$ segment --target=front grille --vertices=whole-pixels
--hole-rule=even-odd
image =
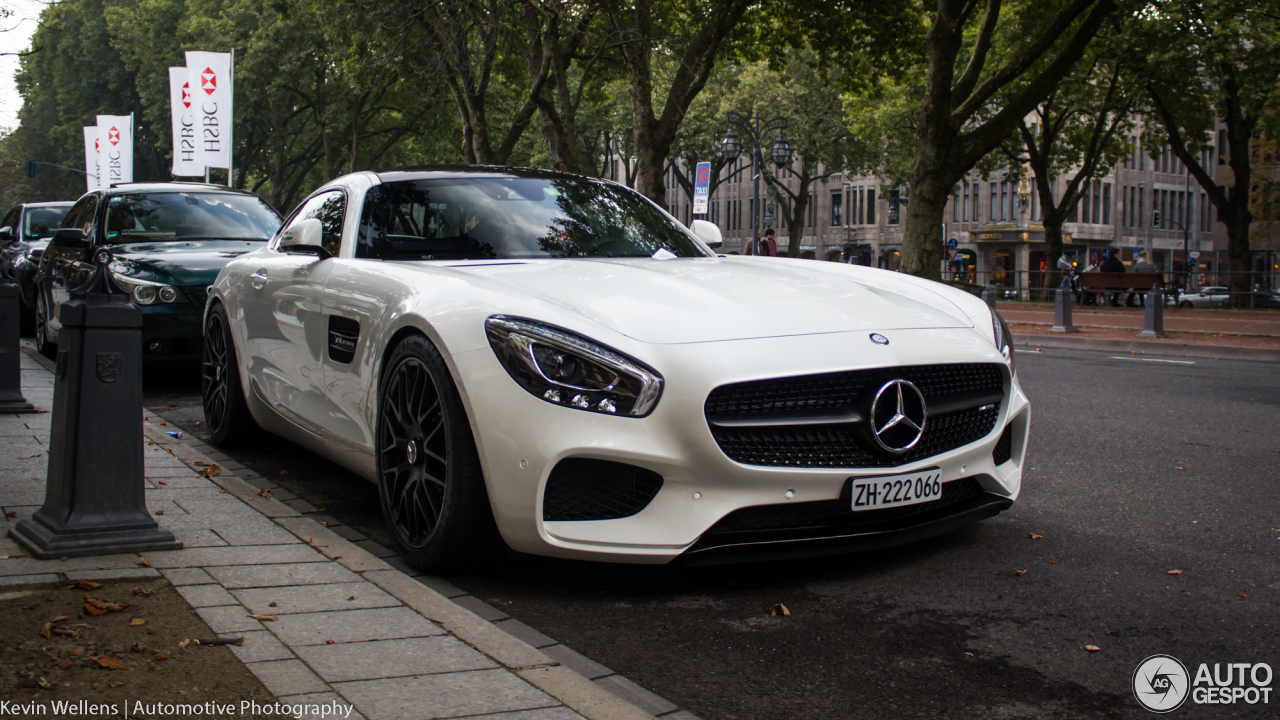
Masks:
[[[576,521],[618,519],[636,515],[651,502],[663,485],[663,477],[656,472],[623,463],[583,458],[569,458],[559,462],[550,474],[544,494],[543,517],[547,521]]]
[[[942,495],[937,500],[911,505],[853,512],[849,496],[851,483],[847,483],[840,499],[835,500],[756,506],[739,509],[727,515],[705,532],[690,551],[748,542],[779,542],[791,540],[825,538],[895,530],[960,512],[987,495],[976,479],[970,477],[942,484]]]
[[[729,458],[746,465],[811,468],[846,468],[895,467],[943,453],[984,438],[994,428],[1003,394],[1003,374],[998,364],[952,364],[873,369],[740,383],[716,388],[705,402],[705,413],[716,442]],[[901,378],[916,384],[931,409],[922,438],[914,449],[898,457],[879,453],[859,423],[786,424],[807,417],[820,417],[852,413],[867,417],[875,392],[889,380]],[[716,424],[720,422],[747,420],[767,424],[750,426]]]
[[[1011,460],[1012,454],[1012,426],[1010,425],[1005,427],[992,453],[993,462],[997,466],[1001,465]]]

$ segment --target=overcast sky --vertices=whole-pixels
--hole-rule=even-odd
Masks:
[[[17,114],[21,105],[21,99],[16,90],[13,79],[19,65],[19,58],[13,54],[28,50],[31,38],[37,27],[36,22],[42,10],[52,2],[37,0],[0,0],[0,6],[13,12],[11,16],[0,21],[0,53],[4,53],[0,58],[0,128],[11,129],[17,125]]]

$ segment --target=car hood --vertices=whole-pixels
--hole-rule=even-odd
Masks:
[[[234,258],[263,246],[264,241],[224,240],[195,240],[197,241],[139,243],[112,245],[107,246],[114,255],[113,270],[130,277],[182,286],[208,285],[213,283],[221,269]]]
[[[647,343],[687,343],[838,332],[974,326],[967,315],[947,299],[892,272],[802,260],[733,258],[695,258],[672,260],[632,259],[551,260],[454,266],[451,270],[485,278],[499,285],[569,309],[622,334]]]

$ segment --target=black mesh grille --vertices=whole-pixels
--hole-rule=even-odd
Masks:
[[[1012,426],[1010,425],[1005,427],[992,453],[993,463],[998,466],[1003,464],[1011,460],[1012,452]]]
[[[571,458],[560,461],[553,470],[548,480],[544,497],[543,518],[547,521],[572,521],[617,519],[635,515],[646,507],[661,489],[663,482],[662,476],[652,471],[623,463],[581,458]]]
[[[985,437],[991,432],[999,413],[999,402],[989,402],[1003,395],[1003,375],[998,364],[954,364],[875,369],[741,383],[716,388],[707,399],[704,410],[717,443],[731,459],[748,465],[794,467],[894,467],[952,450]],[[714,421],[769,416],[833,415],[842,412],[868,413],[875,391],[896,377],[916,384],[930,407],[963,406],[966,398],[976,398],[969,407],[930,415],[918,445],[911,452],[895,457],[880,453],[858,425],[850,423],[818,425],[778,425],[762,427],[719,426]]]
[[[346,364],[352,362],[360,333],[360,327],[359,322],[353,319],[335,315],[330,315],[328,324],[329,336],[329,343],[328,354],[330,359],[336,362]]]
[[[975,478],[965,478],[943,484],[941,497],[933,501],[899,507],[860,511],[852,511],[848,483],[841,498],[836,500],[756,506],[739,509],[725,516],[702,535],[692,550],[746,542],[764,542],[839,536],[893,530],[960,512],[976,500],[987,495]]]

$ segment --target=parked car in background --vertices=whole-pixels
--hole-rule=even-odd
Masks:
[[[115,256],[109,270],[115,283],[130,294],[143,311],[142,346],[144,362],[199,362],[201,348],[202,316],[209,287],[225,264],[242,254],[261,247],[279,229],[280,215],[267,203],[253,193],[197,183],[128,183],[90,192],[77,201],[43,253],[37,278],[36,344],[42,354],[54,358],[61,328],[56,311],[75,288],[91,280],[95,267],[91,260],[96,249],[104,246]]]
[[[231,261],[214,284],[206,315],[202,394],[206,426],[215,444],[256,437],[258,427],[295,441],[377,484],[390,536],[408,562],[425,570],[468,564],[496,533],[517,552],[630,563],[700,563],[831,553],[914,541],[994,516],[1012,505],[1020,490],[1031,404],[1019,386],[1008,327],[982,300],[962,290],[895,272],[859,266],[784,258],[716,255],[719,229],[699,219],[688,229],[640,193],[608,181],[537,170],[443,169],[411,172],[357,173],[335,179],[308,196],[270,243]]]
[[[1219,307],[1227,305],[1230,297],[1228,288],[1219,286],[1203,287],[1196,291],[1181,294],[1178,298],[1178,305],[1185,308],[1198,307]]]
[[[1280,308],[1280,291],[1274,289],[1256,290],[1253,297],[1253,307],[1258,308]]]
[[[10,278],[19,285],[21,304],[21,330],[24,335],[30,335],[34,329],[36,293],[34,280],[41,256],[53,232],[57,230],[74,201],[60,202],[30,203],[17,205],[8,212],[0,223],[0,277]]]

